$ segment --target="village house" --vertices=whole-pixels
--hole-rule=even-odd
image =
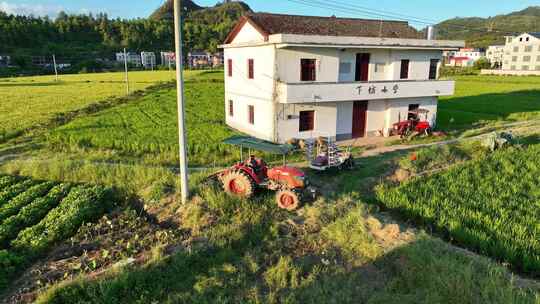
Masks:
[[[156,56],[154,52],[141,52],[141,63],[143,67],[148,68],[154,68],[156,65]]]
[[[312,17],[258,13],[243,17],[229,35],[223,45],[225,61],[225,100],[226,122],[231,127],[258,138],[282,143],[294,138],[332,137],[341,140],[371,136],[389,136],[394,123],[407,119],[409,111],[421,108],[429,111],[425,117],[433,127],[436,122],[438,96],[453,95],[455,82],[437,79],[443,51],[457,50],[465,45],[462,41],[441,41],[422,38],[421,34],[405,22],[338,18],[334,17]]]
[[[506,42],[503,48],[502,61],[502,69],[482,70],[482,74],[489,75],[515,75],[519,76],[530,75],[540,75],[540,33],[532,32],[514,36],[505,36]]]
[[[505,45],[492,45],[494,46],[489,46],[486,52],[486,58],[490,61],[492,68],[497,69],[502,69],[504,54]]]
[[[474,66],[474,63],[480,59],[486,56],[486,54],[483,50],[479,49],[471,48],[462,48],[457,51],[446,51],[442,54],[445,58],[446,66],[459,67],[470,67]]]
[[[128,52],[126,57],[123,52],[120,52],[116,53],[116,61],[120,63],[124,63],[126,59],[128,64],[139,67],[142,65],[142,59],[141,55],[134,53],[132,53]]]

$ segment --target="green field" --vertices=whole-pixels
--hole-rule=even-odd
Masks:
[[[539,224],[540,208],[540,192],[538,188],[540,181],[540,145],[534,145],[525,150],[513,149],[498,152],[491,156],[473,161],[430,177],[414,179],[392,189],[381,186],[378,192],[378,197],[385,206],[400,211],[408,217],[416,219],[421,223],[432,225],[438,230],[448,233],[452,240],[486,255],[511,263],[514,267],[537,276],[540,274],[540,228]]]
[[[62,75],[59,82],[54,82],[54,76],[46,76],[11,78],[0,78],[0,95],[2,99],[0,106],[0,119],[2,123],[0,127],[0,140],[18,135],[23,131],[39,125],[45,125],[59,114],[79,110],[92,104],[126,95],[126,89],[123,73],[105,73],[99,74]],[[167,82],[174,79],[174,75],[168,71],[157,71],[155,72],[133,72],[129,74],[131,91],[143,90],[148,87],[160,82]]]
[[[515,77],[493,76],[461,76],[456,78],[456,93],[452,96],[444,97],[440,99],[437,119],[438,127],[444,130],[451,130],[455,129],[462,130],[476,126],[499,121],[511,121],[540,119],[540,77]]]
[[[23,274],[25,284],[10,284],[10,295],[31,292],[30,302],[38,296],[38,303],[90,302],[95,303],[246,303],[538,303],[538,292],[515,280],[506,267],[480,256],[472,255],[420,230],[424,227],[434,228],[445,237],[480,254],[508,262],[517,272],[536,276],[538,269],[538,185],[540,146],[499,152],[492,157],[474,143],[436,148],[426,152],[417,151],[418,161],[411,161],[404,151],[358,159],[358,170],[318,175],[308,171],[311,180],[321,191],[321,197],[293,214],[276,209],[272,193],[262,191],[250,201],[234,199],[204,185],[201,181],[214,170],[191,172],[189,185],[194,197],[185,205],[179,203],[177,163],[176,90],[172,83],[149,88],[146,82],[147,89],[121,102],[105,95],[96,101],[113,101],[106,107],[82,113],[60,123],[47,124],[56,116],[70,111],[57,104],[49,108],[46,101],[54,92],[55,86],[40,86],[43,108],[24,120],[26,128],[45,125],[24,149],[4,153],[21,153],[0,163],[0,172],[22,177],[0,177],[0,192],[0,268],[5,269],[4,282]],[[540,78],[475,77],[458,77],[456,96],[441,99],[438,118],[440,127],[457,133],[494,123],[538,118]],[[224,124],[223,71],[189,73],[186,78],[186,104],[189,160],[192,167],[231,164],[238,156],[233,149],[219,144],[224,138],[236,133]],[[379,198],[386,206],[400,210],[404,218],[418,221],[419,230],[395,220],[391,214],[380,211],[373,188],[394,173],[396,167],[406,167],[415,173],[440,168],[450,171],[412,180],[379,193]],[[101,195],[106,186],[112,186],[126,198],[121,206],[94,224],[79,226],[83,222],[92,221],[103,214]],[[67,262],[38,258],[54,248],[68,248],[76,253]],[[109,74],[96,74],[91,82],[78,84],[87,93],[96,85],[105,85]],[[11,95],[22,95],[26,86],[10,88]],[[36,260],[47,267],[25,272]],[[95,102],[88,99],[77,106],[81,109]],[[151,78],[153,73],[140,73],[141,80]],[[98,187],[74,186],[81,183],[103,185]],[[78,193],[61,187],[80,188],[85,193]],[[51,77],[37,78],[35,82],[50,82]],[[452,170],[444,167],[450,163],[456,163]],[[119,97],[123,86],[118,82]]]
[[[178,150],[177,114],[176,105],[176,92],[172,87],[151,92],[134,102],[106,110],[97,114],[78,119],[51,132],[49,139],[52,145],[63,145],[88,148],[109,149],[137,155],[145,153],[154,153],[175,154]],[[231,150],[220,142],[235,133],[225,125],[223,102],[224,96],[222,77],[222,72],[213,72],[191,77],[185,84],[186,112],[186,124],[188,143],[188,153],[192,164],[208,164],[216,161],[222,162],[223,157],[231,156]]]
[[[15,176],[0,175],[0,265],[2,269],[0,276],[0,294],[5,290],[10,279],[27,267],[36,259],[46,254],[53,246],[75,234],[81,225],[97,219],[110,209],[112,205],[110,190],[97,186],[92,187],[67,183],[60,183],[34,180]]]

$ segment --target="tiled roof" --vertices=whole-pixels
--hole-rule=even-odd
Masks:
[[[320,35],[323,36],[341,36],[364,37],[406,38],[413,39],[419,39],[423,38],[421,33],[420,33],[406,22],[398,21],[375,20],[346,18],[305,16],[262,13],[256,13],[245,16],[248,18],[269,35],[276,34]]]
[[[529,32],[528,34],[537,38],[540,39],[540,32]]]

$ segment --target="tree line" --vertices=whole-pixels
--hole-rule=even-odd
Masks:
[[[77,15],[60,12],[56,18],[12,15],[0,11],[0,55],[10,55],[14,63],[18,65],[29,64],[25,58],[32,56],[48,56],[55,54],[60,57],[76,57],[83,53],[98,58],[114,58],[114,53],[125,48],[134,52],[147,51],[165,51],[174,49],[174,24],[172,20],[167,18],[111,19],[104,12],[96,15],[86,14]],[[245,7],[233,3],[229,3],[188,13],[183,24],[185,53],[196,50],[214,52],[218,51],[218,45],[222,43],[238,19],[245,11]]]

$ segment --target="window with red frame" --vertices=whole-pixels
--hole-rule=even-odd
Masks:
[[[252,105],[248,105],[248,122],[253,125],[254,125],[255,120],[254,113],[254,106]]]
[[[315,81],[316,79],[316,60],[314,59],[301,59],[301,81]]]
[[[254,79],[254,59],[248,59],[248,78],[250,79]]]
[[[228,59],[228,76],[231,77],[233,76],[233,63],[232,59]]]
[[[233,101],[231,100],[229,100],[229,116],[232,116],[230,117],[234,116],[234,108]]]
[[[300,111],[299,124],[299,131],[301,132],[310,131],[314,130],[314,122],[315,112],[313,111]]]

